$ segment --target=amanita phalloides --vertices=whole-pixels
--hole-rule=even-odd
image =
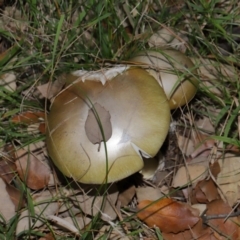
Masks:
[[[117,66],[111,69],[103,69],[95,72],[79,71],[74,72],[66,76],[66,86],[64,90],[56,96],[52,104],[48,118],[47,145],[50,156],[55,164],[63,174],[80,182],[90,184],[100,184],[106,182],[112,182],[120,180],[142,169],[144,165],[141,155],[150,157],[156,155],[164,141],[169,129],[170,115],[169,103],[165,94],[162,88],[158,83],[156,79],[143,69],[134,67],[122,66]]]
[[[143,68],[147,70],[159,83],[163,88],[169,100],[170,108],[175,109],[186,104],[193,98],[197,91],[198,84],[198,80],[193,76],[198,73],[191,60],[186,55],[181,52],[177,50],[171,49],[152,49],[136,53],[135,56],[130,59],[130,61],[137,63]]]

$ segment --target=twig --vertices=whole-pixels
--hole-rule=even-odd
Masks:
[[[204,215],[202,216],[203,222],[203,223],[207,224],[208,221],[214,219],[223,219],[231,217],[235,217],[240,215],[240,210],[236,211],[238,212],[234,212],[230,214],[223,214],[209,215],[210,216]]]

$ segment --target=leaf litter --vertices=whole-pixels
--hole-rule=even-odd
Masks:
[[[34,204],[34,213],[39,219],[31,223],[32,213],[27,208],[21,212],[17,228],[18,234],[27,229],[43,227],[45,223],[40,218],[44,218],[63,231],[67,231],[78,235],[79,231],[91,223],[93,217],[100,214],[102,220],[106,223],[100,232],[111,228],[114,223],[122,214],[117,206],[126,207],[137,209],[137,217],[147,224],[151,228],[158,226],[166,239],[190,239],[194,238],[203,239],[221,239],[220,235],[225,234],[237,239],[238,234],[235,222],[228,225],[222,221],[213,227],[211,219],[209,225],[203,227],[204,216],[220,215],[220,211],[216,209],[212,212],[210,203],[218,201],[222,198],[227,199],[229,206],[237,202],[238,194],[237,161],[238,157],[233,154],[227,161],[228,155],[223,156],[221,146],[217,148],[217,154],[215,158],[219,164],[220,173],[209,173],[212,165],[207,159],[217,142],[211,138],[214,129],[210,118],[204,117],[194,122],[198,130],[193,130],[187,135],[177,131],[177,141],[182,153],[188,158],[184,166],[178,167],[169,186],[164,180],[160,186],[138,186],[132,185],[120,193],[115,185],[113,193],[108,191],[101,196],[96,192],[75,191],[69,195],[67,205],[63,200],[63,194],[47,190],[50,184],[54,184],[52,169],[46,158],[46,150],[37,151],[38,147],[32,145],[15,150],[15,158],[11,164],[3,164],[2,168],[11,166],[12,175],[5,184],[5,195],[9,196],[9,208],[14,209],[7,214],[3,212],[7,221],[14,216],[19,207],[17,203],[22,197],[18,190],[8,184],[17,176],[32,190],[41,190],[36,194],[31,194]],[[39,112],[24,112],[11,118],[14,124],[20,124],[30,125],[44,123],[45,113]],[[101,130],[97,121],[93,122],[94,111],[90,110],[86,127],[89,137],[95,143],[102,142]],[[107,138],[111,137],[111,118],[108,112],[98,104],[94,104],[93,108],[97,111]],[[173,198],[164,198],[165,194],[169,194],[173,189],[183,188],[178,190],[189,203],[184,203],[177,201]],[[125,232],[117,224],[111,234],[112,239],[125,236]],[[23,198],[20,208],[24,208],[25,203]],[[51,88],[53,92],[51,96],[56,95],[56,89]],[[228,208],[228,212],[223,214],[230,214],[232,208]],[[234,232],[229,234],[228,227]],[[46,147],[40,144],[40,150]],[[164,171],[164,164],[159,171]],[[231,158],[237,160],[232,164]],[[168,176],[167,171],[164,176]],[[234,221],[238,222],[238,217]]]
[[[7,223],[16,213],[21,208],[19,221],[17,227],[17,234],[29,229],[41,229],[46,220],[65,233],[76,235],[90,224],[94,217],[99,213],[104,223],[96,237],[100,237],[107,232],[109,239],[131,239],[126,236],[127,231],[118,222],[122,215],[129,218],[129,213],[118,208],[118,203],[128,210],[137,210],[137,217],[147,224],[151,229],[158,227],[163,234],[164,239],[172,239],[185,240],[189,239],[210,240],[230,238],[234,240],[239,238],[239,217],[232,217],[233,206],[238,204],[239,195],[238,174],[240,167],[238,163],[240,157],[235,153],[223,154],[224,146],[212,139],[215,129],[210,118],[205,116],[193,122],[196,128],[187,135],[176,129],[178,146],[181,150],[184,161],[171,172],[166,171],[166,179],[170,176],[172,181],[162,181],[160,185],[151,183],[151,179],[140,184],[134,184],[119,193],[117,185],[113,187],[114,191],[107,191],[102,195],[97,192],[85,191],[83,186],[69,192],[69,188],[64,186],[53,188],[54,184],[61,185],[58,177],[47,160],[45,146],[41,147],[40,154],[32,144],[27,147],[18,147],[13,157],[5,153],[9,151],[4,148],[0,164],[0,185],[1,197],[0,212]],[[208,90],[214,94],[221,96],[222,90],[218,82],[220,77],[236,81],[237,71],[234,67],[211,60],[199,58],[192,58],[195,64],[199,66],[199,76]],[[152,46],[160,45],[174,47],[186,52],[188,39],[182,32],[175,32],[170,28],[164,28],[150,38],[148,44]],[[19,29],[26,31],[29,25],[26,19],[18,10],[6,7],[1,22],[6,30],[15,31]],[[45,133],[44,113],[26,111],[11,118],[11,122],[20,125],[27,125],[34,128],[37,123],[37,128],[41,133]],[[62,89],[64,83],[59,80],[36,87],[42,96],[50,100]],[[30,188],[30,196],[34,204],[34,213],[26,207],[26,203],[18,187],[13,187],[12,182],[20,183],[19,178]],[[111,122],[107,110],[94,104],[102,122],[106,140],[111,136]],[[94,143],[99,143],[103,141],[99,129],[99,124],[91,121],[92,110],[89,114],[90,122],[85,128]],[[9,76],[5,74],[1,76],[0,83],[7,91],[16,91],[17,87],[15,74],[11,72]],[[54,239],[51,233],[46,233],[41,239]],[[194,207],[199,203],[203,209],[200,214]],[[170,198],[165,198],[166,193],[170,194]],[[215,162],[219,165],[213,169]],[[30,130],[28,134],[34,134]],[[174,190],[177,194],[171,194]],[[215,155],[211,158],[213,151]]]

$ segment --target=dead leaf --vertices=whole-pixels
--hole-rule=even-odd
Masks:
[[[9,184],[6,184],[6,190],[8,193],[10,197],[12,202],[15,206],[15,211],[19,210],[20,209],[25,206],[25,198],[20,190]]]
[[[194,122],[196,127],[199,129],[197,130],[201,130],[208,133],[213,133],[215,132],[215,128],[214,128],[212,123],[210,119],[211,118],[209,118],[205,116],[199,119]]]
[[[49,234],[45,234],[43,238],[42,236],[39,240],[55,240],[55,238],[53,234],[51,233],[47,233]]]
[[[108,111],[98,103],[95,103],[89,111],[88,116],[85,123],[85,128],[86,134],[89,140],[94,144],[101,143],[105,139],[106,143],[110,138],[112,135],[112,127],[110,119],[111,117]],[[104,139],[103,136],[103,132],[104,134]],[[102,132],[101,130],[102,127]]]
[[[73,226],[77,226],[77,229],[82,229],[86,227],[92,220],[92,219],[86,216],[82,217],[75,216],[73,217],[66,217],[62,219],[64,220]]]
[[[176,233],[183,231],[192,227],[199,221],[199,211],[186,204],[175,201],[171,199],[166,198],[158,201],[154,202],[147,200],[142,201],[138,205],[138,209],[140,210],[136,215],[150,227],[158,226],[162,232],[169,233],[171,232]]]
[[[129,240],[133,239],[129,237],[123,232],[122,226],[121,228],[120,225],[113,226],[115,227],[113,229],[112,226],[108,226],[104,225],[99,231],[97,235],[95,236],[94,240],[103,239],[120,240]]]
[[[191,164],[193,165],[189,165],[186,167],[182,166],[184,167],[179,168],[173,180],[172,187],[176,188],[182,186],[189,184],[194,184],[206,178],[207,174],[208,176],[207,166],[205,166],[201,164]]]
[[[32,196],[35,216],[33,217],[29,210],[27,209],[21,212],[18,223],[17,222],[16,234],[18,234],[23,231],[26,231],[30,229],[37,228],[41,226],[46,222],[42,220],[44,219],[48,219],[49,216],[55,215],[58,211],[59,207],[59,202],[53,200],[55,199],[59,199],[59,195],[55,191],[51,191],[51,192],[47,190],[47,191],[40,192]]]
[[[115,206],[118,196],[118,191],[116,187],[116,185],[112,185],[104,195],[96,196],[100,194],[94,191],[87,194],[82,194],[75,196],[71,198],[76,206],[79,206],[82,211],[86,214],[93,216],[94,216],[100,212],[101,214],[101,218],[105,221],[113,221],[117,216],[115,208]]]
[[[216,179],[221,170],[220,167],[219,163],[217,162],[219,161],[216,161],[210,165],[210,170],[214,178]]]
[[[190,138],[192,137],[186,137],[178,134],[176,135],[177,137],[178,145],[181,150],[182,153],[187,156],[191,156],[190,155],[194,150],[194,143],[192,139]]]
[[[188,136],[182,136],[178,134],[177,133],[177,138],[179,147],[183,153],[187,156],[191,157],[193,159],[197,162],[199,158],[200,162],[204,157],[208,157],[213,147],[216,147],[216,142],[211,136],[207,134],[202,132],[203,130],[207,131],[207,130],[211,131],[212,127],[209,119],[206,118],[196,123],[196,127],[200,128],[196,131],[197,130],[191,130],[188,134]],[[217,151],[215,156],[219,156],[223,153],[221,151]],[[219,150],[223,147],[223,146],[222,142],[217,146]]]
[[[199,187],[205,195],[208,201],[210,202],[219,198],[220,197],[218,193],[217,188],[213,180],[211,179],[207,180],[204,180],[199,183]]]
[[[16,175],[16,166],[12,159],[11,160],[10,156],[8,157],[3,155],[3,159],[1,160],[0,161],[0,174],[1,178],[2,178],[8,183],[10,183],[12,180]]]
[[[58,79],[53,82],[49,82],[45,84],[41,85],[37,87],[38,91],[41,93],[42,97],[49,99],[51,99],[59,93],[63,87],[65,83],[65,75],[63,75],[58,78]]]
[[[219,185],[223,193],[227,199],[230,206],[232,206],[240,197],[240,190],[239,192],[240,184],[240,176],[239,172],[240,166],[240,156],[233,154],[228,153],[226,154],[225,154],[224,158],[218,160],[221,170],[217,177],[217,182]]]
[[[6,73],[0,76],[0,86],[2,86],[7,90],[11,92],[14,92],[15,91],[17,87],[16,82],[16,78],[15,74],[14,74],[10,72],[8,73]]]
[[[46,124],[44,123],[39,123],[39,125],[38,129],[40,133],[45,134],[46,132]]]
[[[234,81],[232,82],[238,81],[238,73],[236,69],[232,66],[208,59],[198,58],[194,57],[190,57],[193,62],[195,66],[199,66],[198,70],[200,75],[200,77],[203,81],[206,80],[217,80],[215,79],[229,80]]]
[[[0,178],[0,191],[1,195],[0,200],[0,212],[1,216],[6,220],[7,223],[16,213],[15,210],[15,206],[10,197],[9,194],[6,189],[6,183],[2,180],[4,179]],[[1,222],[3,221],[1,220],[0,220]]]
[[[217,187],[213,180],[211,179],[207,180],[204,180],[199,182],[196,186],[193,192],[193,195],[195,195],[197,202],[202,203],[207,203],[220,198]]]
[[[149,200],[154,201],[163,197],[164,195],[162,194],[160,189],[159,188],[155,188],[148,186],[146,187],[139,187],[136,189],[136,193],[138,202],[140,202],[146,199]]]
[[[167,171],[159,171],[157,170],[152,180],[153,183],[157,186],[161,186],[167,178],[169,174],[170,173],[166,170]]]
[[[45,112],[40,111],[38,112],[31,112],[27,111],[13,117],[11,120],[13,123],[26,124],[30,125],[28,124],[38,123],[44,121],[45,117]]]
[[[200,216],[204,213],[205,213],[207,207],[206,204],[196,203],[197,204],[192,204],[191,207],[197,209],[199,212],[199,216]]]
[[[240,168],[240,156],[239,156],[232,154],[226,154],[224,157],[224,158],[218,160],[219,166],[220,164],[221,171],[218,175],[218,177],[217,181],[219,184],[238,183],[240,180],[239,170]]]
[[[194,153],[193,151],[190,156],[193,158],[195,158],[199,155],[208,157],[211,150],[215,145],[215,140],[208,136],[208,135],[197,132],[196,135],[194,147],[195,147]]]
[[[121,192],[120,193],[118,197],[118,201],[120,201],[121,205],[121,207],[127,206],[129,203],[133,198],[136,192],[136,189],[134,185],[129,185],[131,186],[127,188]]]
[[[24,181],[28,187],[32,189],[37,190],[41,189],[47,186],[50,178],[50,170],[48,166],[37,158],[35,155],[23,149],[16,150],[16,154],[18,158],[16,162],[15,162],[17,169],[17,171],[22,181]]]
[[[180,232],[176,234],[172,233],[167,233],[163,232],[162,235],[163,233],[164,240],[191,240],[195,239],[200,240],[220,240],[220,238],[216,238],[214,233],[210,228],[203,225],[202,219],[200,219],[197,223],[197,224],[187,230]]]
[[[239,239],[240,235],[239,234],[239,225],[238,218],[236,217],[232,217],[227,219],[228,220],[217,218],[219,219],[214,219],[208,220],[209,225],[214,227],[213,230],[216,229],[218,233],[220,233],[230,237],[227,239],[235,240]],[[226,203],[223,202],[223,200],[216,200],[209,203],[207,205],[207,209],[206,216],[210,216],[222,214],[228,214],[232,212],[232,208]]]

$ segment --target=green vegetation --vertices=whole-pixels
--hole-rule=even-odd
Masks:
[[[0,154],[4,156],[13,152],[6,152],[5,145],[12,145],[17,149],[45,140],[45,135],[38,131],[29,131],[29,124],[22,122],[16,124],[12,120],[14,116],[29,111],[34,112],[43,111],[47,114],[50,105],[50,101],[42,97],[37,87],[49,82],[55,82],[61,74],[81,69],[88,70],[95,70],[126,61],[131,57],[134,52],[149,48],[148,41],[152,34],[163,28],[170,29],[176,37],[180,39],[179,46],[186,49],[185,54],[194,58],[207,58],[215,61],[216,72],[215,79],[206,86],[201,82],[197,95],[190,104],[177,112],[179,125],[187,129],[194,128],[194,119],[205,116],[211,120],[215,129],[213,138],[218,141],[223,141],[225,145],[230,144],[240,147],[239,133],[240,87],[237,75],[226,75],[220,64],[225,64],[238,70],[240,59],[239,43],[240,39],[240,5],[238,0],[220,1],[191,0],[181,1],[177,4],[172,1],[141,1],[133,0],[125,1],[107,0],[103,1],[97,0],[80,1],[68,0],[14,0],[1,3],[0,26],[0,74],[4,80],[6,74],[13,74],[16,78],[10,84],[0,81]],[[98,214],[94,215],[92,222],[79,231],[79,237],[69,231],[60,231],[42,214],[39,220],[45,223],[45,229],[32,227],[16,236],[16,227],[21,213],[17,211],[15,216],[8,223],[4,220],[0,227],[0,239],[39,239],[49,232],[56,239],[93,239],[105,223]],[[125,233],[131,239],[139,239],[139,235],[152,237],[156,239],[163,239],[161,232],[158,228],[150,230],[127,209],[120,212],[125,218],[107,222],[110,227],[97,239],[107,239],[114,230]],[[17,176],[13,183],[26,199],[26,205],[31,217],[35,218],[34,202],[31,197],[33,190],[28,189]],[[64,202],[66,206],[71,205],[73,200],[62,193],[49,202]],[[64,183],[71,185],[70,180],[63,179]],[[54,190],[58,191],[60,187],[56,185]],[[73,219],[77,225],[74,213],[72,213]],[[99,190],[107,190],[105,186]],[[196,68],[202,64],[196,64]]]

